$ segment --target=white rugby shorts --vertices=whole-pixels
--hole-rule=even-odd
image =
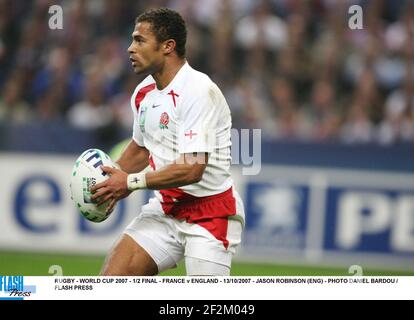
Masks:
[[[160,201],[156,198],[151,198],[148,203],[142,207],[141,214],[132,221],[127,227],[124,232],[135,240],[150,255],[157,265],[159,272],[176,267],[178,263],[184,258],[189,258],[198,259],[218,264],[230,268],[232,259],[241,241],[241,237],[244,224],[244,208],[240,197],[237,192],[233,189],[233,193],[236,203],[236,215],[226,217],[227,221],[227,231],[225,235],[225,239],[226,245],[215,237],[210,231],[196,223],[188,223],[184,220],[178,220],[164,213]],[[210,226],[210,230],[215,228]]]

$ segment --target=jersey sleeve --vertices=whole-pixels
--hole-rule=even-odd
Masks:
[[[135,104],[135,98],[137,94],[138,90],[135,90],[134,94],[132,95],[130,103],[133,114],[134,119],[133,126],[133,131],[132,138],[139,146],[144,147],[144,141],[142,133],[140,129],[139,122],[139,112]]]
[[[178,145],[179,153],[205,152],[212,153],[215,146],[215,140],[216,134],[215,132],[220,114],[218,102],[213,100],[215,88],[205,88],[207,89],[200,92],[194,97],[185,102],[181,105],[178,135]]]
[[[136,118],[138,117],[134,117],[134,121],[133,134],[132,138],[139,146],[144,147],[144,142],[142,134],[139,128],[138,122]]]

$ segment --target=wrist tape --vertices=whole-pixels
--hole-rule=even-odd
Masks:
[[[132,191],[135,190],[140,189],[144,189],[147,187],[146,183],[146,179],[145,172],[139,172],[141,173],[137,173],[129,174],[127,178],[127,182],[128,190]]]

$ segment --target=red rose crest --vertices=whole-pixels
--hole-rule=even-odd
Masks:
[[[169,117],[169,115],[165,112],[164,112],[161,114],[160,121],[159,125],[160,129],[168,129]]]

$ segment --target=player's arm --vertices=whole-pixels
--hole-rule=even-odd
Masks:
[[[129,174],[125,171],[105,166],[101,167],[103,171],[109,174],[110,178],[101,183],[97,184],[91,189],[94,193],[91,198],[93,200],[98,200],[98,206],[110,199],[119,200],[126,197],[133,191],[139,189],[153,189],[157,190],[183,186],[199,182],[201,179],[207,164],[208,158],[208,153],[193,153],[191,154],[183,154],[173,163],[153,172],[144,172]]]
[[[173,163],[155,171],[145,173],[145,187],[149,189],[158,190],[179,187],[199,182],[201,180],[208,161],[208,153],[199,152],[201,153],[182,154],[178,160]],[[127,180],[133,179],[134,175],[130,175]],[[130,185],[133,190],[133,183]]]
[[[121,156],[116,162],[124,172],[129,173],[139,172],[143,170],[148,166],[149,162],[149,151],[145,147],[139,146],[132,138],[125,150],[123,152]]]

